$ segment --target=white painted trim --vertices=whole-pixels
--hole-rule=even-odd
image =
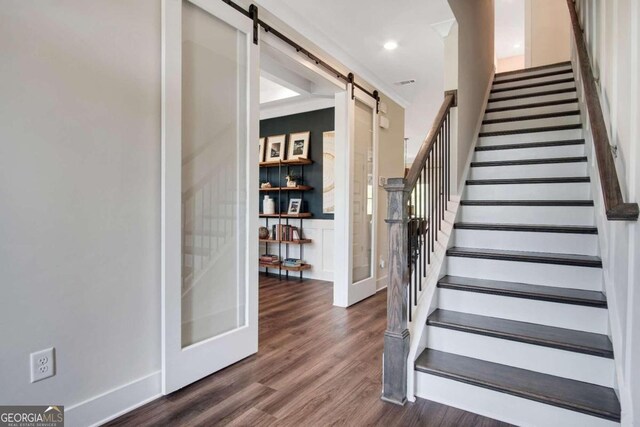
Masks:
[[[475,147],[478,145],[480,129],[482,128],[482,123],[484,119],[485,111],[487,107],[495,74],[495,68],[491,73],[486,90],[482,109],[477,121],[475,130],[473,143],[471,144],[460,181],[458,183],[457,194],[461,196],[469,173],[470,167],[475,151]]]
[[[260,120],[262,120],[285,116],[329,108],[333,108],[335,105],[335,101],[334,97],[329,98],[311,97],[299,97],[275,103],[262,104],[260,108]]]
[[[68,426],[98,426],[129,412],[161,396],[161,371],[156,371],[146,376],[120,386],[81,402],[65,408],[65,420]]]
[[[349,203],[350,186],[349,173],[349,157],[348,152],[350,139],[349,135],[353,126],[349,120],[351,116],[352,104],[350,97],[351,92],[349,84],[346,91],[337,93],[335,99],[335,182],[342,185],[336,185],[335,192],[334,230],[336,236],[344,236],[340,239],[334,239],[334,249],[335,257],[334,270],[333,305],[341,307],[348,307],[348,301],[347,287],[343,284],[348,284],[350,279],[348,268],[349,249],[351,245],[351,241],[349,221],[350,210]]]

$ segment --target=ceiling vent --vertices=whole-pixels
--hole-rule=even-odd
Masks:
[[[410,79],[408,80],[400,81],[395,83],[395,85],[402,86],[410,85],[415,83],[417,81],[414,79]]]

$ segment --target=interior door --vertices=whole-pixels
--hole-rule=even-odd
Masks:
[[[163,393],[167,394],[257,352],[258,344],[258,278],[255,263],[258,256],[257,156],[258,136],[258,98],[259,54],[252,38],[252,21],[219,0],[163,0],[163,60],[162,221],[163,355]]]
[[[377,270],[375,261],[376,251],[377,161],[378,121],[376,109],[376,100],[356,88],[351,108],[352,124],[350,158],[350,172],[349,199],[351,244],[350,249],[350,284],[348,290],[349,306],[376,293]]]

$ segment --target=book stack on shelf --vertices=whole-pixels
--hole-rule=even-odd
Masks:
[[[281,224],[274,224],[272,227],[272,240],[277,241],[290,242],[303,240],[301,230],[297,227],[289,225]]]
[[[276,266],[280,265],[280,261],[279,256],[270,254],[264,254],[260,256],[259,261],[261,265],[265,266],[269,266],[271,265]]]
[[[303,260],[295,258],[287,258],[282,262],[282,266],[285,267],[296,268],[300,268],[304,266],[305,264]]]

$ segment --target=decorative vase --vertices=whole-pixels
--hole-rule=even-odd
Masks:
[[[263,205],[263,213],[269,215],[275,214],[275,205],[274,200],[267,195],[264,196]]]
[[[268,239],[270,234],[269,229],[263,226],[259,228],[259,239],[263,240]]]

